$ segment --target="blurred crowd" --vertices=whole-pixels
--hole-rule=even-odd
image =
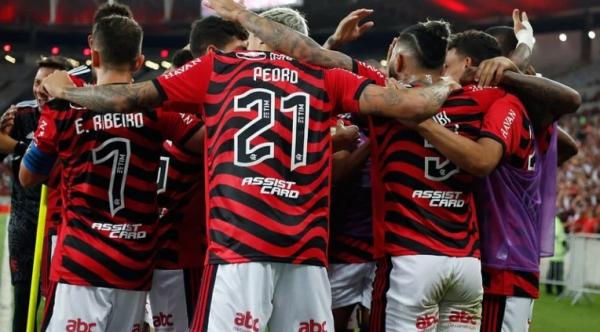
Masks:
[[[566,117],[560,122],[561,126],[579,142],[579,154],[564,164],[559,174],[558,189],[558,203],[559,215],[566,225],[569,232],[578,233],[600,233],[600,133],[598,129],[600,124],[600,109],[593,109]]]

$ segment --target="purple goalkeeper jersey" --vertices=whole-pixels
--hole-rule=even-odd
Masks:
[[[508,162],[503,162],[486,178],[479,185],[478,206],[481,240],[482,264],[485,267],[533,272],[539,272],[539,266],[540,256],[552,254],[554,230],[553,221],[555,211],[556,189],[556,134],[554,131],[551,143],[545,153],[540,152],[539,144],[535,144],[535,155],[530,169],[521,169],[511,166]]]

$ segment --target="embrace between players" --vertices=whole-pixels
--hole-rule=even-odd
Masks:
[[[538,264],[553,224],[554,193],[552,188],[561,141],[555,122],[563,114],[575,111],[580,101],[577,92],[556,82],[525,74],[534,42],[530,25],[516,13],[516,31],[496,30],[497,37],[476,30],[451,35],[448,23],[441,21],[420,22],[405,29],[391,43],[388,56],[388,76],[337,51],[322,47],[309,38],[305,20],[291,9],[276,9],[257,16],[232,0],[208,0],[208,4],[229,23],[212,17],[214,25],[224,24],[229,33],[220,44],[200,45],[191,32],[190,47],[194,59],[152,81],[131,84],[133,73],[143,64],[141,28],[130,18],[112,15],[96,22],[91,41],[97,86],[76,87],[66,72],[56,71],[41,82],[46,95],[71,102],[67,107],[44,108],[31,146],[25,155],[19,176],[22,184],[33,185],[44,181],[57,163],[62,167],[59,187],[63,201],[63,216],[50,278],[56,282],[52,313],[47,319],[47,331],[63,331],[74,321],[93,325],[99,331],[141,331],[147,290],[162,287],[153,281],[153,269],[198,268],[197,258],[206,259],[193,301],[188,299],[184,317],[177,319],[177,330],[206,331],[343,331],[354,306],[359,303],[364,330],[379,331],[526,331],[533,299],[537,297]],[[342,22],[341,32],[325,46],[336,47],[359,36],[373,24],[358,25],[371,12],[359,9]],[[149,296],[157,332],[172,327]],[[186,220],[185,212],[165,220],[165,215],[191,203],[197,220]],[[177,254],[194,250],[195,264],[167,264],[181,259]],[[158,204],[156,192],[168,192],[173,181],[180,190]],[[239,26],[248,31],[247,51],[239,50],[245,36]],[[180,243],[203,244],[196,247],[176,248]],[[159,219],[158,205],[165,208]]]

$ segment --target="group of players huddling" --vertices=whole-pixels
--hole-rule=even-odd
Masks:
[[[373,12],[362,8],[349,14],[323,47],[310,39],[305,18],[290,8],[276,8],[257,15],[232,0],[205,0],[219,14],[193,23],[189,46],[177,53],[173,68],[152,81],[132,83],[133,74],[143,65],[142,29],[122,5],[104,5],[88,40],[96,79],[92,85],[54,65],[34,88],[40,113],[30,147],[24,139],[0,135],[1,152],[23,156],[17,178],[25,188],[47,182],[50,187],[49,216],[55,218],[57,239],[52,259],[43,329],[47,331],[144,331],[148,325],[156,331],[324,332],[345,331],[353,315],[362,331],[527,331],[538,290],[540,256],[552,255],[557,165],[573,155],[573,140],[555,125],[559,117],[580,107],[579,93],[561,84],[535,75],[529,63],[534,43],[533,32],[525,14],[515,10],[513,27],[494,27],[485,32],[472,30],[452,34],[447,21],[428,21],[408,26],[390,43],[386,73],[334,50],[364,34],[374,22],[360,23]]]

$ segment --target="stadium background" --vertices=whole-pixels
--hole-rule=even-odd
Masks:
[[[534,28],[536,41],[532,64],[540,73],[576,88],[582,95],[584,103],[578,112],[561,120],[561,126],[578,140],[580,153],[561,168],[559,176],[559,196],[557,204],[562,214],[565,227],[570,234],[600,233],[600,85],[600,0],[425,0],[246,0],[247,5],[258,10],[278,4],[293,5],[306,14],[313,38],[322,43],[333,31],[339,20],[352,10],[363,7],[374,9],[375,28],[365,37],[342,50],[358,58],[378,63],[384,58],[389,42],[400,29],[419,20],[444,18],[452,23],[454,31],[498,25],[513,25],[509,15],[514,7],[526,10]],[[32,98],[31,87],[36,68],[34,63],[42,55],[60,54],[69,57],[79,64],[87,63],[90,51],[86,45],[86,37],[90,30],[91,19],[97,6],[106,1],[94,0],[2,0],[0,7],[0,112],[4,112],[12,103]],[[130,6],[137,20],[143,25],[145,33],[144,50],[147,60],[144,67],[137,75],[138,81],[154,77],[170,66],[169,59],[173,52],[186,44],[190,24],[194,19],[211,13],[202,7],[199,0],[121,0]],[[600,297],[591,296],[592,304],[585,301],[572,305],[570,298],[558,298],[542,293],[542,298],[535,304],[533,331],[596,331],[600,329]],[[0,165],[0,331],[7,330],[10,308],[10,284],[6,254],[5,216],[9,208],[10,180],[5,165]]]

